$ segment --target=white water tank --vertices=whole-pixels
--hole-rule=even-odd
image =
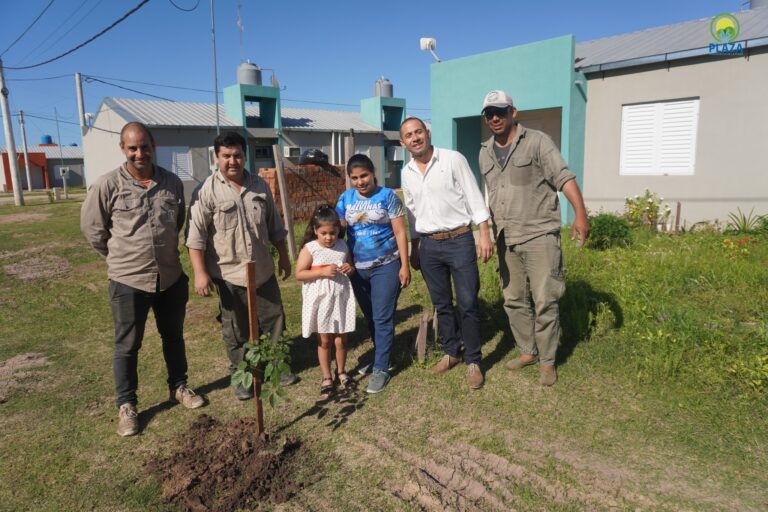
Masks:
[[[256,65],[248,61],[240,64],[237,69],[237,83],[244,85],[262,85],[262,78],[261,69]]]

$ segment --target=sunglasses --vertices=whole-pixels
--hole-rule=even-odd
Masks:
[[[486,119],[490,120],[497,116],[501,118],[506,117],[510,109],[509,107],[502,108],[492,107],[487,107],[483,113]]]

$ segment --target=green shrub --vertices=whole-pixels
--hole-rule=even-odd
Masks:
[[[599,214],[590,218],[590,236],[587,241],[587,246],[594,249],[603,250],[612,247],[625,247],[630,245],[632,241],[632,237],[629,223],[623,218],[610,214]]]

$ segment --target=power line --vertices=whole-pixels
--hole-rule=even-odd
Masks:
[[[122,86],[115,84],[89,76],[84,76],[86,82],[97,82],[114,87],[132,92],[154,98],[171,102],[175,102],[175,100],[155,95],[134,89]]]
[[[75,23],[71,24],[69,29],[58,37],[57,39],[46,46],[39,54],[44,54],[76,28],[89,16],[93,13],[103,0],[98,0],[98,2],[83,16]],[[63,22],[61,26],[67,26],[67,22],[83,7],[88,0],[84,0],[76,10],[72,12],[65,22]],[[39,47],[50,39],[53,35],[53,33],[44,40],[30,52],[25,57],[25,59],[31,54],[35,52]]]
[[[24,114],[25,118],[31,118],[53,122],[56,122],[56,119],[39,115],[27,113],[25,110]],[[93,129],[109,133],[119,134],[120,132],[100,128],[93,126],[89,126],[89,129]],[[59,119],[58,122],[71,125],[80,126],[79,122],[66,121]],[[18,117],[18,114],[12,114],[12,116]],[[43,129],[39,131],[44,131]]]
[[[86,79],[91,78],[116,81],[119,82],[132,83],[136,84],[154,86],[181,90],[185,90],[204,93],[209,93],[213,92],[212,90],[200,89],[179,86],[156,83],[131,80],[100,76],[92,75],[81,75]]]
[[[29,69],[41,66],[53,62],[66,56],[85,46],[110,30],[126,19],[150,1],[151,0],[142,0],[141,2],[119,19],[114,22],[109,26],[79,45],[57,56],[40,63],[28,66],[12,67],[6,67],[6,69],[17,70]]]
[[[198,5],[199,7],[200,0],[197,0],[197,1],[194,7],[187,9],[181,7],[176,4],[173,0],[169,0],[170,3],[177,9],[184,12],[191,12],[197,9]]]
[[[27,81],[41,81],[57,79],[64,78],[71,78],[74,74],[66,74],[60,75],[47,77],[33,78],[9,78],[5,81],[20,81],[18,82]]]
[[[21,34],[0,54],[0,57],[13,47],[35,24],[45,13],[51,6],[55,0],[51,0],[44,9]]]
[[[69,15],[61,22],[58,25],[54,30],[48,32],[45,36],[40,38],[39,42],[20,59],[18,59],[18,65],[27,62],[27,59],[55,36],[55,34],[67,27],[73,26],[69,22],[83,7],[89,0],[83,0],[77,8],[71,11]],[[44,48],[46,50],[51,46]]]

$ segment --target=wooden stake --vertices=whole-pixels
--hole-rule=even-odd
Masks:
[[[675,233],[679,233],[679,227],[681,211],[681,203],[678,201],[676,205],[675,225],[674,229]]]
[[[259,323],[257,313],[257,307],[256,264],[254,261],[246,262],[246,273],[249,323],[249,341],[255,344],[259,344]],[[261,370],[259,367],[254,373],[253,385],[256,408],[257,424],[257,432],[260,437],[264,432],[264,424],[263,405],[260,397],[262,388],[261,375]]]
[[[293,227],[292,210],[291,210],[289,194],[285,180],[284,167],[284,163],[281,154],[279,145],[276,144],[272,146],[276,165],[276,172],[285,226],[288,232],[287,236],[288,242],[289,255],[292,261],[296,262],[297,252]]]

